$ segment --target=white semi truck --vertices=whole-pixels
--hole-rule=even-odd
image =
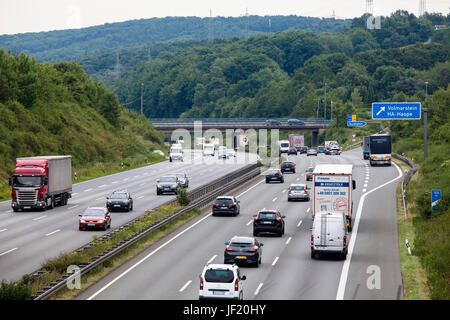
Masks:
[[[356,187],[355,180],[352,179],[352,174],[353,166],[349,164],[318,164],[313,171],[313,193],[314,197],[313,204],[313,218],[320,212],[327,212],[331,211],[336,212],[340,212],[344,214],[346,218],[348,231],[352,231],[352,213],[353,209],[352,192]]]

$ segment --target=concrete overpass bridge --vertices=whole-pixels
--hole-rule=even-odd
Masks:
[[[300,122],[290,122],[286,119],[274,119],[268,123],[266,118],[262,119],[237,119],[232,118],[214,119],[210,118],[200,119],[172,119],[163,118],[159,119],[149,119],[156,129],[163,132],[172,132],[178,129],[184,129],[190,132],[201,132],[213,129],[225,132],[228,130],[244,130],[255,129],[253,130],[265,129],[269,131],[277,128],[280,131],[311,131],[311,146],[316,146],[318,143],[318,134],[323,131],[332,124],[333,120],[311,119],[298,119]]]

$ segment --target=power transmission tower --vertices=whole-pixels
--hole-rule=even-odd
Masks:
[[[372,15],[373,15],[373,0],[366,0],[366,13],[368,13]]]
[[[120,76],[120,59],[119,52],[117,52],[116,57],[115,72],[114,72],[117,78],[118,77]]]
[[[425,14],[426,10],[426,0],[419,0],[419,16],[423,16]]]

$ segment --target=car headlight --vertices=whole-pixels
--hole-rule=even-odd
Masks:
[[[79,221],[82,223],[86,223],[86,221],[82,219]]]
[[[97,221],[100,223],[102,223],[106,220],[102,219]]]
[[[158,189],[161,189],[161,185],[159,183],[157,186]]]

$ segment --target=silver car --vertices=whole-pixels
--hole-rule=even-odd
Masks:
[[[180,183],[180,186],[183,188],[188,188],[189,184],[189,180],[186,174],[184,173],[175,173],[174,175],[177,177]]]
[[[288,201],[295,200],[303,200],[308,201],[310,200],[310,196],[309,189],[306,184],[291,184],[288,191]]]

